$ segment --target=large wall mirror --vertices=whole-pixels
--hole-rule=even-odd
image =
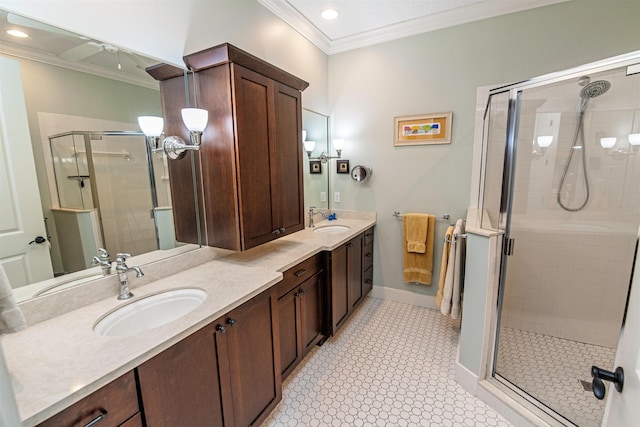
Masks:
[[[162,115],[158,83],[145,72],[145,68],[160,61],[132,53],[125,49],[50,26],[0,9],[0,203],[0,259],[18,300],[22,301],[102,278],[103,271],[91,262],[101,246],[106,248],[113,262],[117,252],[127,252],[134,256],[130,264],[142,265],[198,248],[175,241],[166,159],[163,153],[151,153],[138,128],[137,117],[143,115]],[[311,173],[309,161],[304,153],[305,207],[329,208],[329,164],[323,164],[320,173]],[[305,109],[303,113],[303,125],[308,138],[316,141],[314,156],[328,148],[330,122],[327,116]],[[10,114],[18,104],[24,105],[21,119],[15,120]],[[22,30],[28,37],[16,37],[8,34],[7,30]],[[31,196],[29,204],[20,205],[16,199],[27,194]],[[26,231],[26,220],[36,223],[34,231]],[[33,191],[26,189],[29,181],[34,182]],[[45,238],[38,244],[38,236]]]
[[[144,72],[146,67],[160,62],[114,46],[37,22],[0,9],[0,148],[0,247],[0,259],[19,302],[34,297],[99,278],[104,271],[91,263],[99,248],[104,246],[114,262],[116,253],[125,251],[135,257],[131,262],[140,265],[194,249],[198,245],[185,245],[175,241],[166,159],[163,153],[152,153],[139,130],[136,117],[143,115],[161,115],[160,95],[157,82]],[[36,224],[29,229],[28,221]],[[10,34],[6,30],[23,32]]]
[[[303,155],[304,193],[304,199],[305,211],[312,206],[323,209],[329,209],[329,182],[330,162],[322,163],[319,161],[310,161],[306,151]],[[303,108],[302,114],[303,128],[303,140],[314,142],[311,157],[316,157],[323,152],[329,152],[328,146],[330,138],[330,126],[329,117],[311,110]]]

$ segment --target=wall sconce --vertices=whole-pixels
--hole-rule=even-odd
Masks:
[[[614,147],[617,141],[617,137],[602,137],[604,138],[600,138],[600,144],[602,148],[606,150],[610,149]]]
[[[328,160],[333,159],[341,159],[341,153],[344,147],[344,139],[333,139],[333,146],[336,151],[337,156],[331,156],[324,152],[323,152],[317,157],[311,157],[312,152],[315,147],[315,141],[303,141],[309,160],[319,160],[323,163],[327,163]]]
[[[541,156],[545,155],[548,147],[552,144],[553,140],[553,136],[539,136],[532,142],[532,154],[537,156]]]
[[[185,108],[181,110],[183,121],[190,133],[190,139],[191,145],[187,145],[183,139],[177,136],[169,136],[163,140],[162,147],[167,156],[174,161],[185,157],[187,151],[196,151],[200,149],[201,139],[202,134],[207,125],[208,119],[208,111],[203,109],[193,108]],[[143,116],[138,119],[141,129],[147,138],[147,141],[152,150],[159,150],[159,138],[162,132],[164,122],[162,118],[150,116]]]

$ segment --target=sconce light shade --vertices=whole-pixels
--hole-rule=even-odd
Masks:
[[[344,145],[344,139],[334,139],[333,142],[333,146],[336,151],[340,151],[343,149]]]
[[[637,146],[640,145],[640,133],[636,133],[632,134],[629,134],[628,136],[629,144],[633,146]]]
[[[155,137],[159,137],[162,133],[164,125],[164,121],[162,117],[150,116],[138,116],[138,122],[141,129],[145,136]]]
[[[188,130],[192,132],[203,132],[207,125],[208,119],[208,111],[203,109],[193,108],[183,108],[181,111],[183,121]]]
[[[307,136],[307,132],[306,130],[302,130],[302,140],[303,142],[306,141]]]
[[[305,150],[308,154],[310,156],[313,151],[315,147],[316,143],[315,141],[305,141],[303,142]]]
[[[547,148],[552,144],[553,140],[553,136],[538,136],[537,139],[537,143],[540,148]]]
[[[602,148],[607,149],[611,148],[616,144],[617,138],[615,137],[605,137],[600,139],[600,144]]]

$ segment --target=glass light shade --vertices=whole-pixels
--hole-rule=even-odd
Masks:
[[[344,139],[334,139],[333,141],[333,145],[334,149],[338,150],[342,150],[344,146]]]
[[[640,133],[633,133],[635,134],[630,134],[629,133],[628,138],[630,145],[636,146],[640,145]]]
[[[548,148],[551,144],[553,140],[553,136],[538,136],[537,139],[537,143],[539,147],[544,148]]]
[[[162,134],[164,123],[163,117],[149,116],[138,116],[138,122],[141,129],[145,136],[154,137],[158,137]]]
[[[314,150],[316,143],[315,141],[304,141],[304,143],[305,151],[310,152],[311,152]]]
[[[617,138],[615,137],[606,137],[600,139],[600,143],[601,147],[606,149],[611,148],[616,144]]]
[[[206,128],[208,120],[208,111],[203,109],[193,108],[184,108],[181,110],[183,121],[185,125],[189,131],[202,132]]]
[[[22,31],[14,29],[10,29],[6,31],[6,33],[14,37],[21,38],[27,38],[29,37],[28,34]]]

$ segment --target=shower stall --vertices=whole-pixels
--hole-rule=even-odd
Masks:
[[[514,395],[565,425],[600,426],[604,415],[605,400],[597,400],[592,389],[591,369],[593,365],[612,371],[632,273],[637,232],[640,222],[640,56],[636,53],[491,90],[484,117],[482,157],[480,227],[502,233],[504,237],[499,256],[500,281],[497,305],[497,322],[491,376]]]
[[[142,132],[115,131],[111,132],[89,132],[74,131],[50,136],[49,140],[58,199],[52,211],[55,223],[58,247],[65,274],[90,267],[92,258],[97,252],[97,247],[104,247],[113,256],[119,252],[127,252],[133,255],[174,247],[172,214],[166,157],[163,152],[153,152],[148,146]]]

